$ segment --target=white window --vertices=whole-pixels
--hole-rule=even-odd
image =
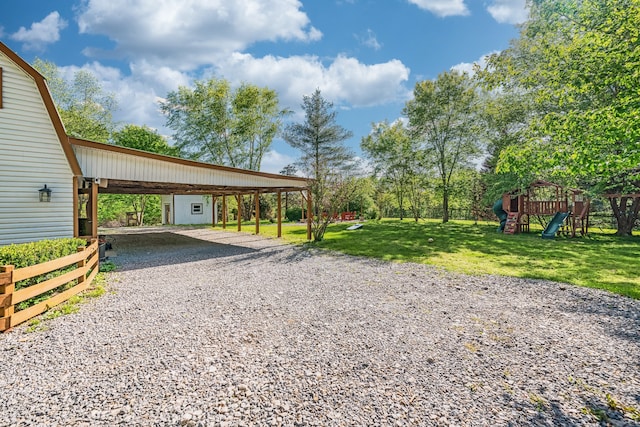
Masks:
[[[191,213],[192,215],[196,215],[203,214],[203,204],[201,203],[192,203],[191,206]]]

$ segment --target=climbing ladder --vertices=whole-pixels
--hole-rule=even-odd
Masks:
[[[505,223],[504,233],[507,234],[514,234],[517,232],[518,228],[518,212],[509,212],[507,218],[506,225]]]

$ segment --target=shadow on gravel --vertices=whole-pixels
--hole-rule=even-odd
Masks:
[[[106,239],[112,245],[112,252],[108,252],[109,259],[118,265],[118,271],[125,271],[165,265],[172,265],[210,259],[230,257],[244,254],[248,255],[260,252],[256,249],[228,244],[217,243],[169,232],[154,232],[152,233],[118,234],[109,234]]]
[[[566,413],[558,403],[553,401],[549,402],[543,399],[534,401],[536,395],[530,395],[529,399],[526,399],[513,404],[520,415],[512,419],[508,420],[508,426],[569,426],[584,425],[585,418],[593,425],[620,426],[629,427],[637,425],[633,420],[625,416],[624,410],[611,408],[607,403],[604,398],[593,395],[579,397],[583,404],[581,411],[583,416],[576,418],[576,414],[572,414]]]
[[[273,248],[269,248],[251,253],[241,254],[242,256],[236,258],[232,262],[241,264],[247,262],[266,263],[275,265],[279,265],[298,262],[313,256],[313,252],[302,246],[296,246],[294,251],[287,250],[277,251],[278,247],[274,252]],[[294,247],[294,246],[289,246],[289,248]]]
[[[629,298],[613,295],[593,301],[597,297],[580,295],[576,294],[567,299],[567,302],[561,303],[560,308],[564,311],[572,313],[586,314],[594,321],[600,323],[602,330],[611,335],[631,342],[636,344],[640,344],[640,313],[637,309],[636,301]],[[569,304],[570,301],[578,303]]]

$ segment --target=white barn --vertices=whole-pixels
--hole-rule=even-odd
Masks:
[[[74,209],[73,184],[75,176],[80,175],[80,169],[71,149],[62,145],[61,140],[66,138],[66,133],[52,102],[47,88],[41,76],[0,43],[0,151],[0,245],[33,241],[48,238],[70,237],[74,235]],[[49,203],[39,202],[39,190],[45,186],[53,192]]]
[[[224,202],[228,196],[295,191],[309,191],[306,179],[239,169],[186,160],[117,146],[78,139],[68,136],[53,102],[44,78],[38,72],[0,41],[0,245],[66,237],[97,237],[97,217],[98,193],[131,194],[158,194],[174,198],[184,195],[206,195]],[[52,192],[50,201],[40,201],[39,191],[45,187]],[[203,223],[214,221],[210,214],[202,213]],[[310,239],[310,220],[307,233]]]

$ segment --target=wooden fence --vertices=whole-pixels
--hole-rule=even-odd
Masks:
[[[79,247],[77,253],[54,260],[23,268],[15,269],[13,265],[5,266],[0,266],[0,331],[4,331],[32,318],[65,301],[74,295],[87,289],[92,282],[99,270],[99,262],[98,241],[94,239],[88,247]],[[67,284],[77,280],[75,286],[55,294],[49,298],[25,309],[15,312],[14,309],[17,304]],[[15,290],[17,282],[30,279],[60,269],[73,265],[78,265],[75,269],[58,276],[36,284]]]

